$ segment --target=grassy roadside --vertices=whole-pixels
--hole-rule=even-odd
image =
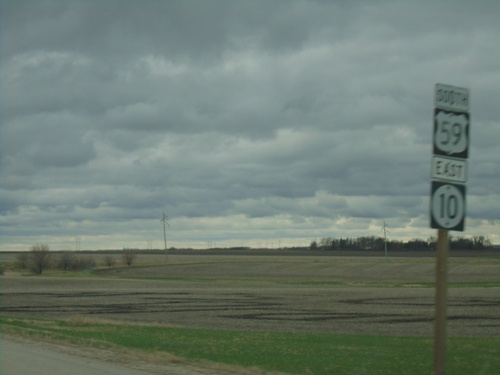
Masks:
[[[265,332],[190,329],[155,326],[119,324],[79,317],[63,321],[57,321],[0,316],[0,326],[3,332],[69,341],[80,345],[97,346],[116,346],[146,352],[165,352],[190,360],[215,362],[247,367],[255,367],[268,371],[277,371],[293,374],[362,374],[379,375],[402,374],[428,374],[432,372],[433,338],[423,337],[363,336],[305,333]],[[470,338],[450,338],[448,343],[447,369],[450,374],[500,374],[500,337],[474,337]]]

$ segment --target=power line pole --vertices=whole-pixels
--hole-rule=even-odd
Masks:
[[[163,211],[163,215],[161,221],[163,223],[164,239],[164,243],[165,259],[167,260],[167,250],[166,233],[166,225],[169,226],[169,224],[167,221],[168,217],[166,216],[164,212]]]
[[[386,233],[389,232],[387,228],[387,226],[385,220],[384,220],[383,224],[384,238],[384,242],[385,256],[387,259],[387,238]]]

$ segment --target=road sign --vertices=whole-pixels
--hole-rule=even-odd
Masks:
[[[465,183],[467,179],[467,159],[469,155],[469,142],[470,123],[469,106],[470,102],[469,89],[441,84],[435,84],[435,105],[433,123],[433,155],[431,167],[432,188],[431,193],[431,227],[438,229],[464,231],[465,204]]]
[[[467,169],[468,165],[466,160],[454,158],[450,158],[439,156],[433,156],[432,161],[431,178],[435,180],[444,180],[453,182],[464,183],[467,181]]]
[[[435,89],[435,107],[447,110],[462,112],[469,112],[469,90],[465,88],[441,84],[436,84]]]
[[[470,118],[468,113],[464,112],[452,112],[436,108],[434,114],[433,150],[433,154],[468,159],[469,133],[469,124]]]
[[[465,194],[466,192],[465,185],[432,181],[431,198],[431,228],[450,230],[461,231],[464,231],[465,211]]]

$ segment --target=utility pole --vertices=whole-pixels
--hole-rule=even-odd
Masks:
[[[165,260],[167,260],[167,254],[168,256],[167,250],[166,233],[166,225],[169,226],[169,224],[167,221],[168,217],[166,216],[164,212],[163,211],[163,215],[161,221],[163,223],[164,239],[164,246],[165,256]]]
[[[385,255],[386,259],[388,255],[387,252],[387,238],[386,234],[388,231],[387,226],[385,220],[384,220],[383,224],[384,238],[384,243]]]

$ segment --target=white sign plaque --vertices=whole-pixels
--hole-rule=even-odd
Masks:
[[[432,161],[431,178],[437,180],[445,180],[453,182],[465,183],[467,180],[467,167],[468,165],[466,160],[460,159],[450,158],[438,156],[433,156]]]
[[[447,110],[462,112],[469,112],[469,89],[465,88],[441,84],[436,84],[435,91],[435,107]]]

